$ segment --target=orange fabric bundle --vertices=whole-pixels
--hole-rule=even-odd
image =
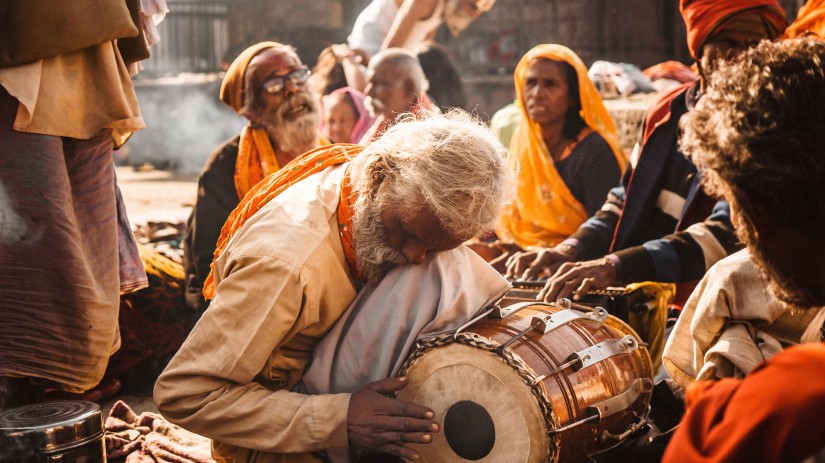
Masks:
[[[262,128],[248,126],[243,129],[240,137],[238,153],[235,166],[234,181],[238,198],[242,199],[248,191],[264,178],[270,174],[279,170],[280,166],[277,157],[266,130]],[[319,140],[319,146],[329,145],[329,141],[322,136]]]
[[[728,378],[713,382],[696,382],[686,392],[687,413],[669,443],[662,462],[694,462],[747,461],[772,462],[801,461],[810,456],[825,444],[825,421],[821,418],[825,407],[825,343],[808,343],[789,348],[755,369],[743,379]]]
[[[810,34],[815,34],[822,38],[825,38],[825,0],[809,0],[799,11],[796,20],[785,30],[784,38],[792,38]]]
[[[653,81],[660,79],[671,79],[683,84],[688,82],[692,82],[698,79],[699,75],[692,69],[677,61],[671,60],[659,63],[643,70],[643,74]]]
[[[589,128],[599,133],[611,147],[621,172],[626,164],[626,159],[618,141],[614,124],[607,111],[595,86],[589,78],[586,66],[573,51],[561,45],[546,44],[533,47],[520,61],[515,71],[516,102],[521,112],[521,118],[511,140],[509,161],[514,169],[515,163],[519,163],[517,201],[506,208],[500,217],[495,231],[504,240],[512,240],[522,247],[541,245],[550,246],[557,244],[575,232],[588,217],[585,207],[575,198],[555,168],[551,154],[543,141],[540,127],[530,119],[525,108],[525,99],[523,92],[529,63],[539,57],[568,63],[577,71],[582,118]]]
[[[265,129],[248,126],[243,129],[240,137],[239,146],[234,175],[234,180],[238,198],[242,199],[249,190],[269,174],[280,169],[275,152]]]
[[[221,85],[219,96],[222,102],[229,106],[238,112],[243,108],[244,104],[245,73],[249,64],[256,55],[262,51],[271,48],[283,50],[284,53],[294,53],[291,48],[282,44],[275,42],[261,42],[249,47],[240,54],[232,63],[226,72]]]
[[[727,1],[713,0],[680,0],[680,9],[687,28],[687,44],[692,57],[698,60],[698,54],[709,38],[721,27],[736,16],[745,13],[751,13],[758,14],[774,28],[775,37],[779,35],[784,31],[786,25],[785,12],[776,0],[731,0]]]
[[[212,299],[215,293],[214,278],[215,261],[224,251],[230,240],[249,218],[291,185],[325,169],[346,162],[361,152],[365,148],[359,145],[338,144],[320,147],[306,153],[290,162],[280,170],[268,176],[249,191],[230,215],[223,227],[215,249],[211,271],[204,283],[203,292],[205,299]],[[344,253],[351,268],[355,271],[355,264],[351,222],[353,214],[352,205],[354,203],[347,173],[342,184],[342,197],[337,211]]]

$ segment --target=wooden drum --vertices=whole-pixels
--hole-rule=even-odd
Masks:
[[[423,463],[472,461],[502,463],[582,461],[589,455],[614,447],[645,424],[652,390],[652,369],[649,353],[629,326],[603,309],[571,308],[568,300],[556,304],[524,302],[503,307],[493,306],[454,333],[421,340],[406,362],[400,374],[409,376],[409,385],[398,393],[398,398],[431,407],[441,428],[430,445],[413,445],[421,454]]]

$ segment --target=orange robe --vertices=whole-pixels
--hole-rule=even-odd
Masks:
[[[214,269],[214,260],[220,256],[232,237],[250,217],[276,196],[293,184],[329,167],[344,163],[362,151],[363,147],[358,145],[336,144],[318,148],[308,152],[292,161],[254,186],[230,215],[223,227],[215,249],[212,270],[204,282],[203,291],[205,299],[212,299],[215,292],[213,275]],[[351,226],[353,214],[352,205],[355,200],[350,187],[348,172],[341,186],[342,192],[338,210],[338,218],[344,253],[351,268],[356,276],[354,250]]]
[[[825,443],[825,344],[819,342],[800,345],[787,349],[755,369],[743,379],[724,379],[719,381],[694,383],[696,387],[689,388],[686,397],[688,411],[668,445],[663,459],[663,463],[674,462],[799,462],[821,449]]]

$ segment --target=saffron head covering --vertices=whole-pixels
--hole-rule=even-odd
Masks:
[[[282,50],[284,54],[296,54],[292,47],[275,42],[261,42],[251,46],[245,50],[232,62],[225,75],[220,88],[220,100],[238,112],[244,107],[244,95],[245,73],[250,63],[255,56],[264,50],[271,49]]]
[[[821,38],[825,38],[825,0],[809,0],[805,5],[800,8],[796,20],[785,30],[784,38],[790,38],[813,34],[817,35]]]
[[[341,142],[357,144],[361,139],[369,128],[373,125],[375,119],[371,116],[364,103],[365,95],[361,92],[350,87],[342,87],[322,97],[324,108],[328,107],[328,103],[335,96],[343,94],[348,94],[355,107],[357,115],[357,119],[350,136],[349,140],[342,140]],[[321,130],[325,130],[324,126]]]
[[[569,63],[577,73],[581,108],[580,115],[590,130],[597,131],[608,144],[613,152],[620,171],[624,169],[627,162],[617,137],[614,124],[607,111],[595,86],[588,76],[587,68],[578,56],[569,48],[554,44],[537,45],[525,54],[517,65],[514,76],[517,100],[515,100],[522,116],[511,140],[509,163],[519,163],[517,199],[502,212],[495,231],[504,241],[514,241],[520,246],[553,246],[573,234],[588,217],[585,207],[574,197],[555,168],[552,156],[545,144],[540,127],[531,120],[526,110],[524,88],[530,63],[539,58]]]
[[[717,31],[738,16],[748,13],[759,15],[773,30],[774,38],[784,31],[786,25],[785,12],[776,0],[680,0],[680,8],[687,30],[687,44],[692,57],[698,59],[703,46]]]

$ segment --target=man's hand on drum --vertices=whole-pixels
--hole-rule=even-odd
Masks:
[[[388,378],[370,384],[352,394],[347,415],[348,436],[350,447],[372,453],[384,453],[394,455],[409,460],[417,460],[421,457],[417,452],[402,444],[409,443],[417,443],[426,444],[432,442],[432,433],[440,431],[437,422],[433,420],[434,414],[432,410],[423,406],[390,398],[387,394],[399,391],[408,384],[407,378]]]
[[[516,253],[509,257],[506,263],[506,277],[513,279],[518,279],[529,280],[538,278],[543,273],[551,274],[557,270],[563,263],[575,260],[577,256],[577,251],[575,247],[567,244],[561,244],[551,248],[538,248]]]
[[[563,264],[547,282],[537,296],[545,302],[554,302],[561,298],[571,298],[576,301],[591,290],[603,289],[616,284],[617,274],[614,262],[607,257],[595,260]]]

